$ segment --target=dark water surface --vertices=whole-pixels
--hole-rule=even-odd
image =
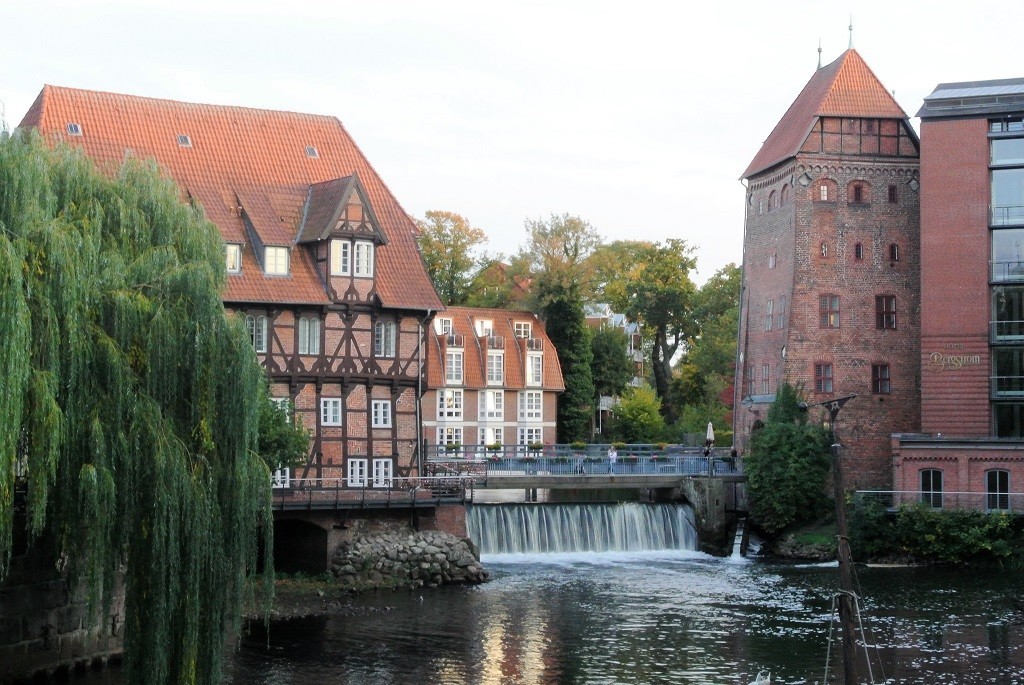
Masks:
[[[484,557],[495,579],[486,585],[358,596],[343,616],[282,622],[272,625],[269,651],[260,626],[244,640],[231,668],[227,683],[278,685],[332,683],[343,685],[460,683],[490,685],[749,683],[759,670],[771,670],[774,683],[823,682],[831,602],[837,574],[835,567],[797,566],[715,559],[693,552],[677,553],[620,553]],[[859,568],[872,642],[881,646],[881,663],[887,683],[1024,683],[1024,585],[1019,575],[993,571]],[[114,683],[109,673],[87,683]],[[875,682],[884,682],[876,664]]]
[[[776,683],[823,682],[831,602],[836,568],[725,561],[694,553],[594,554],[484,557],[495,578],[484,586],[383,594],[359,598],[351,615],[285,622],[273,625],[269,652],[260,633],[244,640],[229,682],[273,685],[323,683],[362,685],[399,683],[562,684],[587,683],[749,683],[759,670],[770,670]],[[870,639],[881,646],[881,666],[889,683],[1024,683],[1024,605],[1018,576],[991,572],[861,568],[859,574],[870,618]],[[876,682],[883,682],[882,673],[875,667]]]

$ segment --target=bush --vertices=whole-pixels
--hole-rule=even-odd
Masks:
[[[570,443],[570,447],[574,450],[581,450],[586,448],[586,443],[584,442],[577,441]]]

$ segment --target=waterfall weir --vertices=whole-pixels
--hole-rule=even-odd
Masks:
[[[624,552],[666,550],[696,550],[698,543],[693,512],[689,505],[621,503],[617,504],[517,504],[473,505],[468,509],[467,524],[469,536],[477,543],[482,554],[604,552]]]

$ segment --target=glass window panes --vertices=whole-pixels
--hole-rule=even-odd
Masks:
[[[1024,404],[1013,402],[1011,403],[997,403],[993,405],[994,409],[995,435],[1001,438],[1019,438],[1024,437]]]
[[[1009,487],[1010,475],[1009,471],[1000,469],[986,471],[987,510],[1009,510]]]
[[[1024,165],[1024,138],[1008,138],[1004,139],[995,139],[991,140],[991,163],[993,166],[1000,165]]]
[[[943,474],[941,470],[935,469],[925,469],[920,472],[921,488],[921,502],[933,508],[942,508],[943,481]]]
[[[996,226],[1019,224],[1024,223],[1024,169],[999,169],[991,171],[991,225]]]
[[[298,342],[298,353],[302,354],[315,355],[320,353],[320,320],[317,318],[311,318],[305,317],[299,319]]]
[[[485,390],[480,392],[479,397],[479,414],[482,419],[495,419],[499,420],[503,419],[504,414],[503,410],[504,390]]]
[[[351,243],[346,240],[335,239],[330,241],[330,272],[332,276],[337,276],[350,275],[351,271]]]
[[[452,383],[461,384],[463,380],[463,353],[460,351],[449,351],[446,352],[446,383]]]
[[[514,323],[514,334],[516,338],[528,338],[532,337],[532,322],[517,322]]]
[[[349,487],[365,487],[367,484],[367,468],[368,460],[364,458],[349,458],[347,461],[347,483]]]
[[[503,368],[504,355],[500,352],[495,352],[489,351],[487,355],[487,384],[502,384],[504,379]]]
[[[287,247],[273,247],[269,246],[265,248],[265,273],[271,275],[285,275],[289,273],[289,251]]]
[[[443,419],[461,419],[463,415],[463,391],[460,389],[442,389],[438,391],[438,418]]]
[[[388,427],[392,427],[392,404],[390,400],[372,400],[372,427],[377,428]]]
[[[241,245],[229,243],[225,245],[226,269],[228,273],[239,273],[241,269]]]
[[[519,420],[541,420],[543,411],[542,406],[543,399],[541,391],[525,391],[519,393]]]
[[[995,286],[992,290],[992,338],[994,342],[1024,341],[1024,286]]]
[[[993,347],[992,351],[993,383],[993,396],[1007,398],[1017,398],[1024,397],[1024,348],[1018,347]]]
[[[253,345],[255,353],[266,353],[267,349],[267,317],[260,315],[261,316],[247,315],[246,320],[247,330]]]
[[[372,277],[374,270],[374,243],[367,241],[355,241],[355,254],[354,275],[358,277]]]
[[[378,357],[394,357],[396,353],[396,339],[397,327],[395,322],[391,321],[377,321],[374,326],[374,354]]]
[[[341,405],[341,398],[321,398],[321,426],[340,426],[342,422]]]
[[[529,354],[527,360],[527,385],[540,386],[543,382],[543,358],[541,354]]]

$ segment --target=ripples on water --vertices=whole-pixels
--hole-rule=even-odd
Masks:
[[[721,560],[693,552],[540,555],[492,555],[484,558],[495,579],[484,586],[358,596],[352,615],[274,624],[269,653],[260,634],[246,638],[234,666],[233,683],[285,684],[342,683],[349,685],[396,683],[460,683],[490,685],[749,683],[759,670],[771,670],[776,683],[810,683],[822,680],[832,593],[836,579],[835,565],[801,567]],[[882,646],[882,664],[889,683],[1024,683],[1024,625],[1017,607],[1019,583],[1014,576],[897,569],[861,569],[873,639]]]

